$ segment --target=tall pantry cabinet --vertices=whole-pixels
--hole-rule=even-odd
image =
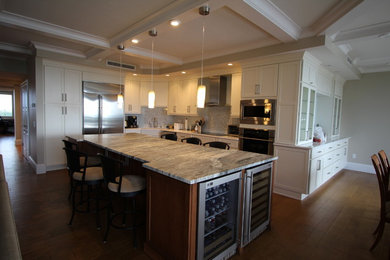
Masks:
[[[62,140],[66,135],[77,135],[82,133],[82,111],[81,102],[82,94],[81,92],[82,72],[48,65],[44,65],[44,89],[45,117],[45,154],[46,170],[52,170],[62,168],[66,162],[64,153],[62,149],[63,145]]]

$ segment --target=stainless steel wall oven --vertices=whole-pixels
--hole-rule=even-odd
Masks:
[[[276,99],[252,99],[250,100],[241,100],[240,120],[240,124],[245,124],[266,125],[275,125],[276,105]]]
[[[255,152],[257,153],[273,155],[274,151],[273,145],[275,136],[275,130],[259,129],[244,128],[240,128],[239,137],[239,149],[244,151]]]

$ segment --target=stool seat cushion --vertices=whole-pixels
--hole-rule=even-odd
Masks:
[[[142,176],[130,175],[123,175],[122,178],[121,193],[128,193],[140,191],[144,189],[145,189],[145,178],[141,177]],[[118,184],[110,182],[108,184],[108,189],[113,192],[118,192],[118,190],[119,184]],[[115,181],[119,182],[119,177],[116,177]]]
[[[86,167],[85,181],[92,181],[103,180],[103,172],[101,167],[88,167],[87,169]],[[73,175],[73,179],[80,181],[82,180],[82,178],[83,174],[80,172],[74,172]]]

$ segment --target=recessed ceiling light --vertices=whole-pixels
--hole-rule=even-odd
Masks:
[[[169,74],[164,75],[168,77],[171,75]]]
[[[179,26],[181,22],[179,20],[173,19],[175,20],[170,20],[170,25],[174,27],[175,27]]]
[[[135,73],[133,73],[133,76],[137,76],[137,74]]]
[[[136,44],[140,42],[139,41],[138,39],[132,39],[132,41],[131,39],[132,43]]]
[[[226,64],[229,66],[233,66],[233,64],[231,63]]]
[[[182,74],[186,74],[186,72],[184,71],[181,72]]]

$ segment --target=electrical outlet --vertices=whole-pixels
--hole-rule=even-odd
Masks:
[[[352,153],[352,158],[355,159],[357,158],[355,157],[357,157],[355,153],[353,155]]]

